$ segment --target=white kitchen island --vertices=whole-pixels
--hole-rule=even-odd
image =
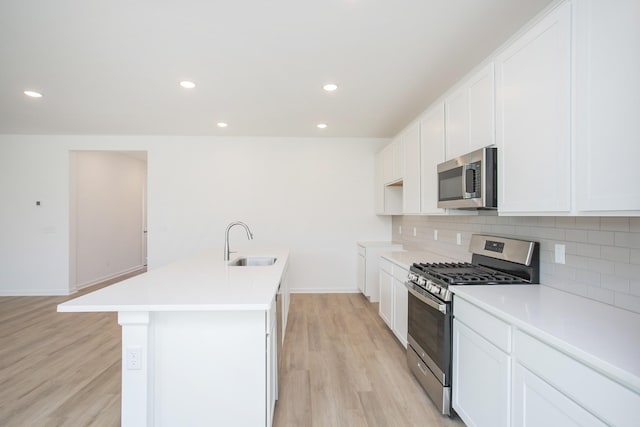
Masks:
[[[275,264],[267,266],[230,266],[223,258],[221,250],[211,250],[188,259],[176,262],[58,305],[59,312],[118,312],[118,321],[122,328],[122,426],[226,425],[241,426],[270,426],[277,390],[277,322],[282,322],[284,331],[288,301],[286,275],[289,252],[282,249],[263,249],[238,253],[231,261],[240,256],[269,256],[277,259]],[[276,312],[276,296],[280,286],[284,303],[279,317]]]

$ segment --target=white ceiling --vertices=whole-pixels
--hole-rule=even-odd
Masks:
[[[487,56],[552,0],[172,0],[1,0],[0,13],[0,134],[95,134],[391,137],[413,119],[445,90]],[[42,99],[31,99],[21,93],[29,88],[44,93]],[[337,82],[339,90],[330,94],[321,89],[325,82]],[[177,84],[182,80],[193,80],[198,87],[187,91]],[[315,127],[320,121],[329,124],[323,131]],[[215,125],[220,121],[229,122],[224,130]]]

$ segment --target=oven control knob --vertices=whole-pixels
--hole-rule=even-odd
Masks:
[[[413,273],[409,273],[408,276],[408,280],[412,281],[416,280],[417,276],[417,275]]]
[[[418,285],[423,286],[428,282],[422,277],[419,277],[417,281]]]

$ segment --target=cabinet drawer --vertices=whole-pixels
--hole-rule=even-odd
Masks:
[[[386,271],[389,275],[393,275],[393,264],[389,261],[381,257],[379,267],[380,265],[380,270]]]
[[[403,283],[407,280],[408,272],[408,271],[397,265],[393,265],[393,275],[395,279]]]
[[[524,366],[572,400],[610,425],[623,426],[636,426],[640,417],[640,396],[625,387],[556,349],[543,343],[521,331],[516,331],[514,341],[514,354],[520,364]]]
[[[511,326],[500,319],[456,296],[453,302],[454,317],[458,320],[496,346],[507,353],[511,353]]]

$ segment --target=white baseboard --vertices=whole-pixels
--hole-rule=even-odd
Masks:
[[[346,289],[342,288],[338,289],[324,288],[316,288],[318,289],[310,288],[292,288],[289,293],[306,294],[317,294],[336,293],[351,294],[356,293],[360,293],[359,289]]]
[[[82,289],[93,286],[112,279],[143,269],[145,265],[140,265],[125,270],[107,275],[81,284],[76,284],[75,288],[70,292],[72,293],[76,292]]]

